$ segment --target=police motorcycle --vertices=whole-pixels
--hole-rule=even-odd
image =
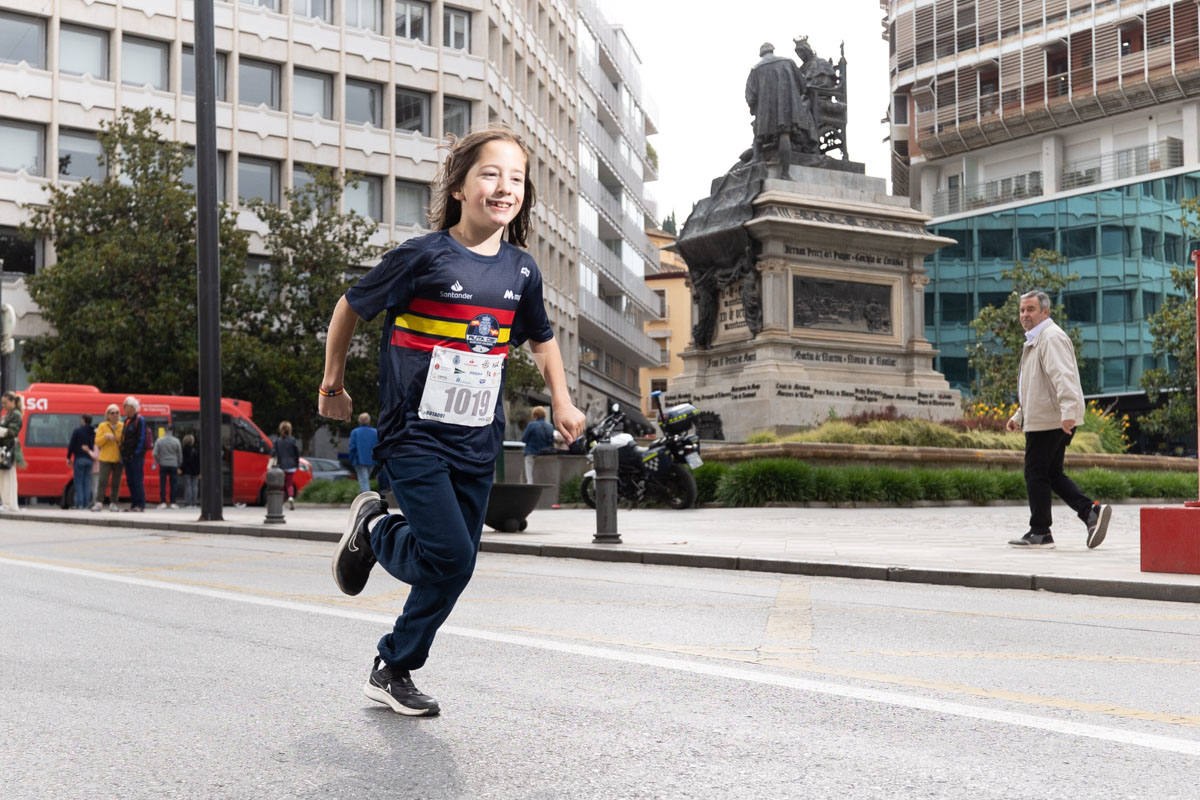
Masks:
[[[664,410],[660,390],[651,394],[658,412],[658,422],[662,435],[646,446],[639,446],[630,433],[614,431],[626,422],[627,417],[618,404],[613,404],[611,413],[587,432],[588,461],[592,461],[594,445],[603,442],[618,447],[618,498],[634,507],[649,498],[660,500],[673,509],[686,509],[694,506],[697,498],[697,486],[691,471],[702,465],[699,435],[692,431],[699,411],[690,403],[679,404]],[[594,508],[596,504],[596,472],[593,468],[584,474],[579,488],[587,506]]]

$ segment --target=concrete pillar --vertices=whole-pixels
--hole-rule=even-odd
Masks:
[[[763,324],[763,333],[779,333],[786,334],[790,328],[790,271],[785,260],[778,258],[760,259],[757,265],[761,275]]]
[[[1193,169],[1200,167],[1200,102],[1193,101],[1183,104],[1182,109],[1183,145],[1183,165]]]
[[[1043,189],[1045,196],[1051,196],[1059,192],[1059,181],[1063,166],[1063,141],[1060,135],[1051,134],[1043,137],[1041,165]]]
[[[921,212],[933,217],[934,199],[938,188],[939,168],[927,165],[922,165],[919,172],[920,198],[920,204]]]

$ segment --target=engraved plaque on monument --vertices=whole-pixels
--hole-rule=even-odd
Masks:
[[[689,401],[720,416],[726,438],[737,440],[762,429],[786,433],[839,416],[894,407],[903,415],[943,420],[960,414],[960,396],[931,365],[935,352],[923,334],[925,272],[923,258],[953,240],[928,234],[927,217],[910,208],[906,199],[888,196],[884,180],[865,176],[863,166],[848,159],[845,133],[846,63],[819,59],[803,37],[795,42],[802,63],[778,56],[765,44],[747,82],[747,101],[755,118],[755,143],[725,175],[713,181],[710,196],[698,202],[674,245],[688,264],[696,313],[692,344],[683,352],[684,373],[672,381],[669,402]]]

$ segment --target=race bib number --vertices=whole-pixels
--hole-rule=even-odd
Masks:
[[[418,411],[419,417],[467,427],[482,427],[493,422],[496,402],[501,386],[504,355],[487,355],[435,346],[432,352],[428,373]]]

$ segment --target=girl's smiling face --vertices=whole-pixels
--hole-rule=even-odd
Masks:
[[[515,143],[503,140],[493,140],[483,145],[475,162],[469,169],[461,187],[452,192],[452,197],[460,202],[462,207],[461,224],[477,230],[503,229],[516,218],[524,200],[527,160],[523,150]]]

